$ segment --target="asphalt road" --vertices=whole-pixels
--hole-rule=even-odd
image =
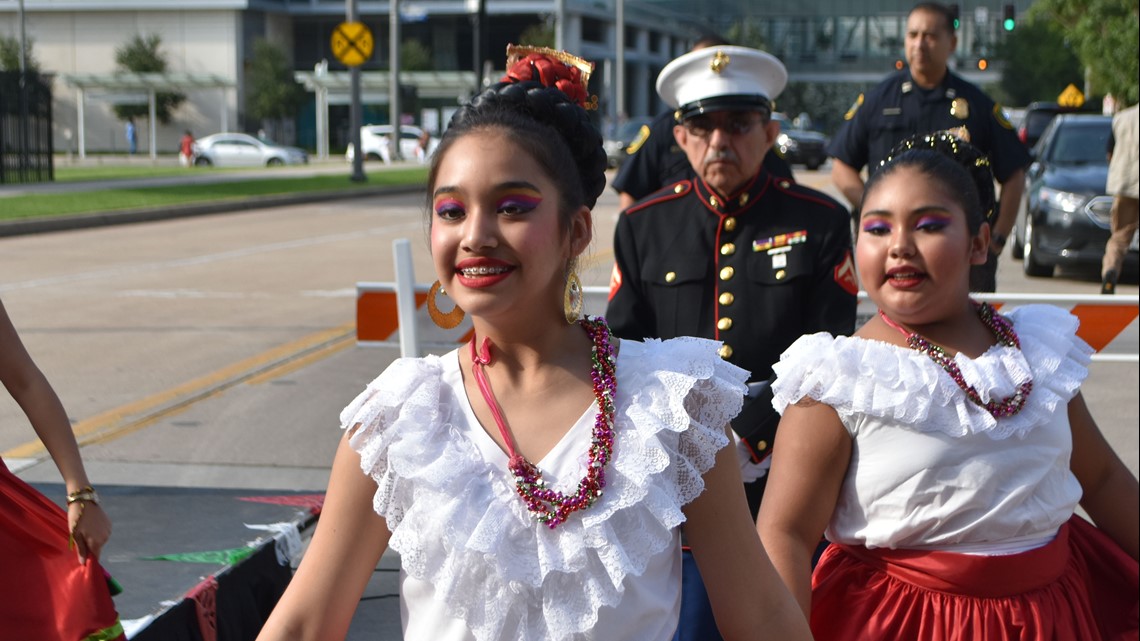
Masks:
[[[93,482],[102,485],[139,485],[323,491],[339,433],[340,409],[396,356],[396,349],[355,346],[355,283],[393,280],[392,240],[410,237],[414,248],[417,283],[433,280],[427,248],[422,195],[399,195],[290,206],[100,228],[0,238],[0,296],[30,352],[55,386],[73,420]],[[1104,433],[1135,475],[1140,465],[1137,422],[1140,369],[1136,363],[1095,363],[1083,391]],[[25,479],[38,482],[59,480],[15,402],[0,394],[0,455]],[[1007,257],[998,273],[999,292],[1096,293],[1096,274],[1063,274],[1051,280],[1027,279]],[[612,258],[610,242],[617,213],[617,197],[607,191],[595,211],[596,236],[583,278],[586,285],[607,285]],[[389,598],[380,610],[363,608],[361,616],[392,619],[394,600]],[[827,188],[826,173],[801,172],[800,181]],[[1136,296],[1138,288],[1133,282],[1120,286],[1120,293]]]

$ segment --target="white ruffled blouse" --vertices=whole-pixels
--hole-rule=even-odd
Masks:
[[[869,547],[931,549],[983,554],[1002,554],[1031,549],[1049,541],[1074,511],[1082,492],[1069,467],[1072,444],[1066,407],[1086,377],[1092,349],[1075,335],[1079,321],[1066,311],[1052,305],[1029,305],[1009,312],[1022,349],[995,345],[975,360],[959,353],[954,358],[966,382],[976,388],[984,401],[1008,397],[1028,378],[1034,386],[1021,412],[998,420],[970,400],[952,378],[926,355],[909,348],[853,337],[833,337],[823,332],[803,337],[790,346],[775,366],[774,405],[778,412],[808,396],[833,408],[854,440],[850,464],[826,536],[833,541]]]
[[[693,337],[663,341],[622,341],[616,367],[615,444],[602,499],[552,530],[534,520],[515,491],[506,455],[477,422],[465,393],[456,350],[443,356],[397,360],[341,413],[342,427],[361,425],[349,442],[360,455],[362,468],[379,485],[372,504],[392,532],[390,546],[401,555],[401,606],[405,638],[439,641],[637,639],[667,639],[676,628],[680,595],[680,525],[685,519],[682,508],[704,490],[703,474],[712,467],[717,452],[728,444],[724,427],[741,408],[747,373],[717,356],[718,343]],[[583,477],[597,405],[595,401],[539,466],[549,487],[569,493]]]

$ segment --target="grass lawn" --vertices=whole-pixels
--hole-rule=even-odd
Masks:
[[[97,190],[52,194],[32,194],[0,198],[0,220],[8,220],[143,208],[151,208],[193,203],[235,200],[256,196],[319,192],[334,192],[388,185],[406,185],[423,184],[426,180],[426,167],[415,167],[369,173],[367,182],[353,183],[343,174],[296,177],[261,178],[213,183]],[[71,168],[57,173],[114,171],[97,177],[90,174],[84,178],[56,176],[59,182],[169,175],[184,175],[186,170],[178,168],[168,174],[162,174],[168,168],[140,167],[92,167],[88,168]]]

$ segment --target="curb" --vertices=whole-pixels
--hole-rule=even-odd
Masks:
[[[355,189],[351,190],[259,196],[238,200],[198,203],[159,208],[145,208],[7,221],[0,222],[0,237],[14,236],[83,229],[222,213],[233,213],[281,206],[421,192],[425,189],[423,185],[406,185]]]

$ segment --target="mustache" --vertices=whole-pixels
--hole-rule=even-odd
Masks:
[[[716,162],[720,161],[738,163],[739,159],[735,153],[731,149],[725,148],[721,148],[719,149],[709,149],[702,162],[702,165],[706,165],[712,162]]]

